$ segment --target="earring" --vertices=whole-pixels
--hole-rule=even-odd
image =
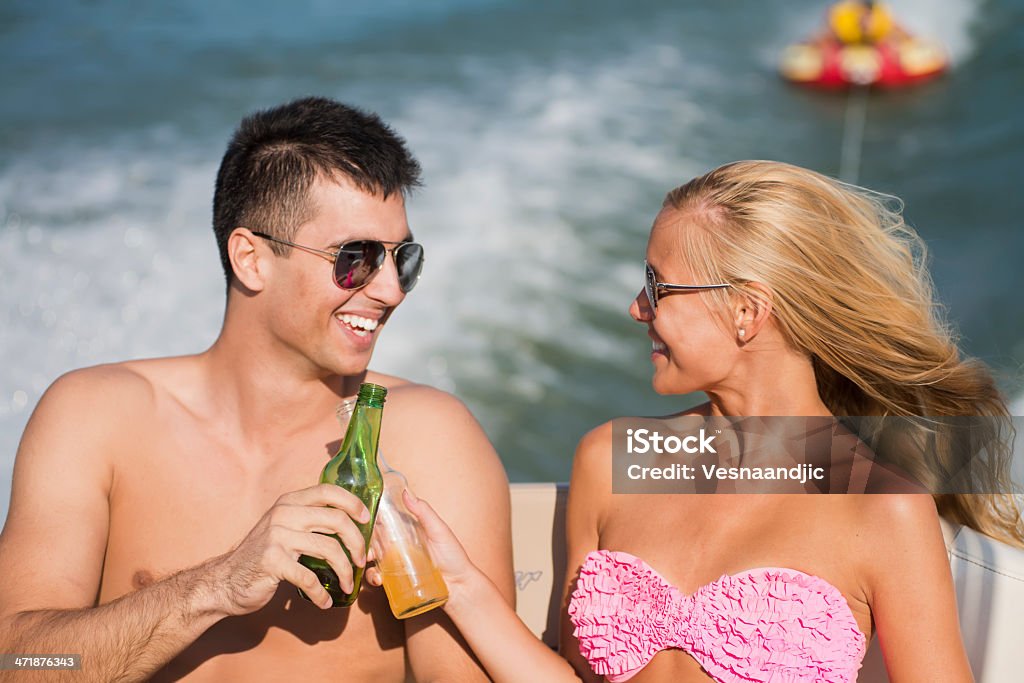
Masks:
[[[740,328],[738,332],[740,338],[744,338],[745,336],[745,329]]]

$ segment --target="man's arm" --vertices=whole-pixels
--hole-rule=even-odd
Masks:
[[[109,506],[119,425],[109,416],[120,413],[130,417],[138,408],[121,401],[132,396],[138,401],[151,401],[146,384],[130,373],[114,368],[96,368],[65,375],[43,396],[26,429],[15,462],[10,509],[0,543],[0,651],[8,653],[83,654],[83,670],[61,673],[69,680],[130,680],[152,671],[214,622],[204,612],[204,583],[198,575],[186,573],[96,609],[91,609],[97,599],[109,525]],[[0,677],[14,677],[13,672],[1,672]]]
[[[0,541],[0,652],[12,654],[82,654],[82,671],[54,672],[53,680],[96,681],[143,681],[223,616],[252,612],[267,603],[282,579],[297,584],[322,607],[331,602],[314,575],[295,561],[302,552],[331,561],[343,583],[352,571],[338,543],[310,531],[336,529],[356,555],[362,552],[362,541],[348,516],[362,514],[366,509],[353,496],[334,486],[315,487],[283,496],[235,550],[141,590],[97,607],[109,527],[110,505],[119,451],[146,444],[145,425],[153,404],[152,390],[146,381],[129,370],[112,366],[87,369],[64,376],[42,398],[27,427],[16,458],[10,509]],[[12,679],[14,672],[0,672],[0,680]]]
[[[474,564],[493,582],[509,605],[514,605],[515,589],[512,564],[510,502],[507,478],[497,455],[480,426],[462,403],[450,395],[425,386],[407,385],[393,391],[389,397],[389,406],[400,423],[394,431],[387,432],[382,443],[383,457],[405,474],[414,493],[428,500],[456,534]],[[487,677],[470,653],[469,648],[448,617],[440,609],[406,620],[407,654],[416,681],[487,681]]]
[[[216,611],[214,599],[215,590],[206,567],[200,567],[174,575],[169,579],[96,608],[34,610],[5,615],[0,626],[0,646],[5,652],[43,655],[82,654],[82,670],[53,671],[49,680],[70,681],[134,681],[145,680],[225,614]],[[18,671],[0,671],[0,681],[16,680]]]

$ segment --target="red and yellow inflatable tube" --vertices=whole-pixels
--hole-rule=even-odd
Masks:
[[[785,49],[780,64],[780,74],[789,81],[817,88],[836,89],[854,86],[872,86],[886,88],[899,88],[933,78],[944,72],[948,66],[948,60],[943,50],[933,43],[910,38],[885,42],[877,45],[868,44],[846,45],[833,41],[806,42],[791,45]]]

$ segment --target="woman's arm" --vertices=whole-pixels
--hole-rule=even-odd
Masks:
[[[872,495],[867,507],[871,532],[865,537],[866,591],[890,680],[894,683],[919,681],[960,683],[974,681],[960,634],[954,589],[947,553],[933,499],[928,495]]]
[[[612,442],[612,424],[608,422],[594,429],[582,438],[576,450],[570,483],[566,519],[567,570],[563,587],[559,647],[560,654],[570,663],[582,681],[586,683],[598,683],[603,679],[594,673],[587,660],[580,654],[578,641],[573,634],[574,627],[568,616],[569,599],[575,589],[579,571],[588,553],[599,548],[599,531],[610,502],[612,466],[611,456]]]

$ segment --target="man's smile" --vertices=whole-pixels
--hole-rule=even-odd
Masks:
[[[379,319],[375,319],[347,313],[339,313],[334,316],[338,320],[355,334],[360,337],[366,337],[371,335],[377,328],[379,324]]]

